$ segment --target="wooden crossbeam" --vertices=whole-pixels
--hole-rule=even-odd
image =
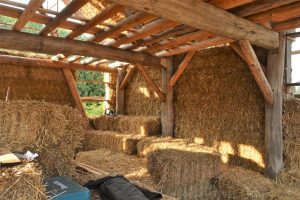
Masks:
[[[265,76],[260,64],[252,47],[249,41],[245,40],[240,40],[239,43],[242,51],[247,61],[249,67],[256,81],[258,86],[262,93],[267,104],[272,105],[274,102],[274,97],[273,92],[267,79]]]
[[[238,46],[240,45],[234,42],[232,42],[231,44],[230,42],[230,46],[243,60],[247,63],[248,63],[247,59],[244,54],[240,46]],[[265,66],[261,65],[263,72],[266,73],[266,69],[267,70]]]
[[[121,33],[122,32],[141,24],[145,23],[145,22],[153,20],[158,17],[156,17],[142,12],[139,12],[125,19],[120,22],[114,27],[113,27],[106,31],[101,31],[95,34],[95,36],[93,39],[93,41],[98,42],[100,42],[106,38],[114,38],[118,37]]]
[[[184,53],[195,50],[203,49],[207,48],[211,46],[216,46],[228,43],[233,42],[233,40],[217,36],[207,40],[201,41],[186,45],[182,46],[172,49],[155,54],[160,57],[167,57]]]
[[[0,11],[1,15],[2,15],[14,18],[18,18],[22,15],[23,11],[24,10],[13,7],[2,5],[0,5]],[[30,21],[43,24],[47,24],[54,19],[53,17],[36,13],[34,13],[30,20]],[[66,20],[60,23],[59,26],[61,28],[72,30],[74,30],[82,26],[83,25],[77,22],[74,22]],[[89,32],[87,33],[94,34],[96,33],[101,29],[94,27],[87,31]]]
[[[80,100],[83,102],[104,102],[105,101],[110,102],[110,100],[106,99],[103,97],[80,97]]]
[[[120,90],[124,90],[126,87],[128,83],[132,78],[136,72],[137,68],[134,66],[132,66],[129,70],[125,77],[120,86]]]
[[[253,2],[256,0],[225,0],[227,1],[221,0],[208,0],[207,3],[214,5],[220,8],[227,9],[225,10],[232,9],[238,7],[242,5],[248,4]]]
[[[239,16],[244,17],[252,15],[263,12],[269,10],[286,5],[296,2],[300,1],[298,0],[269,0],[267,1],[258,1],[254,3],[244,7],[234,12],[234,14]]]
[[[90,1],[88,0],[72,0],[56,17],[47,24],[41,32],[40,34],[45,36],[47,35],[55,29],[64,21],[73,14],[77,11],[84,5],[88,2]]]
[[[90,71],[101,72],[117,74],[117,70],[116,69],[105,66],[85,65],[78,64],[61,61],[54,61],[50,60],[33,58],[29,58],[14,56],[4,55],[0,55],[0,64],[11,65],[16,65],[32,67],[42,67],[59,69],[80,70]]]
[[[89,83],[102,85],[103,84],[112,86],[116,85],[114,83],[102,81],[92,80],[76,80],[77,83]]]
[[[13,27],[14,30],[19,31],[23,28],[32,17],[35,13],[38,8],[42,5],[45,0],[30,0],[30,1],[20,17],[17,20],[14,26]]]
[[[107,8],[97,15],[87,22],[82,26],[76,29],[67,36],[68,39],[72,39],[80,35],[90,29],[90,28],[95,26],[101,23],[110,18],[116,14],[124,9],[124,7],[116,4],[113,4],[107,7]]]
[[[173,29],[165,31],[159,34],[154,35],[149,38],[143,40],[137,41],[130,47],[127,49],[132,49],[130,50],[136,49],[139,47],[141,47],[151,45],[162,41],[163,40],[167,39],[181,35],[184,35],[197,30],[197,29],[185,25],[181,25],[181,26],[176,27]]]
[[[130,43],[146,37],[153,34],[161,32],[164,30],[166,30],[174,27],[180,25],[179,23],[172,21],[171,21],[164,19],[159,19],[155,21],[149,24],[148,24],[140,30],[139,31],[139,32],[134,34],[131,36],[122,38],[118,40],[113,44],[112,45],[113,47],[117,47],[121,45]]]
[[[136,63],[136,65],[135,65],[140,72],[141,74],[144,78],[147,83],[150,87],[158,96],[161,100],[161,101],[165,101],[166,100],[166,96],[165,95],[157,85],[153,82],[143,66],[140,64]]]
[[[224,10],[211,5],[205,2],[201,1],[187,0],[183,1],[165,0],[157,0],[154,2],[150,0],[141,0],[137,4],[135,0],[113,0],[114,2],[131,7],[135,9],[145,11],[165,18],[171,20],[175,19],[179,22],[203,30],[225,37],[235,40],[245,39],[258,46],[270,49],[279,47],[278,37],[278,33],[264,27],[232,14]]]
[[[0,30],[0,47],[3,48],[18,50],[30,51],[55,55],[60,53],[66,55],[79,55],[92,57],[99,58],[104,58],[109,60],[113,60],[126,62],[131,63],[140,63],[157,67],[161,67],[160,63],[161,59],[157,57],[151,56],[145,53],[140,52],[136,52],[125,50],[109,47],[102,45],[80,41],[70,40],[61,38],[53,37],[49,37],[26,33],[24,33],[6,30]]]
[[[172,77],[169,84],[170,87],[174,87],[177,82],[178,81],[180,77],[183,73],[192,59],[194,55],[197,52],[195,51],[191,51],[189,52],[188,52],[179,66],[177,70],[173,76]]]

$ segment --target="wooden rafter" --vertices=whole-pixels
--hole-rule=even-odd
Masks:
[[[165,95],[157,85],[153,82],[143,66],[137,63],[135,64],[137,65],[135,65],[140,72],[141,74],[142,75],[149,86],[158,96],[161,100],[161,101],[165,101],[166,100],[166,96]]]
[[[13,31],[5,30],[0,30],[0,47],[3,48],[18,50],[30,51],[55,55],[60,53],[66,55],[78,55],[94,57],[105,57],[105,59],[122,61],[132,63],[141,63],[147,65],[152,65],[160,68],[160,58],[155,57],[141,52],[136,52],[109,47],[102,45],[84,42],[85,41],[79,41],[64,39],[63,38],[49,37],[26,33],[22,33]]]
[[[248,4],[253,2],[256,0],[224,0],[226,1],[222,0],[209,0],[206,2],[216,6],[220,8],[222,8],[226,10],[231,9],[238,7],[242,5]]]
[[[278,23],[273,24],[272,26],[274,30],[279,31],[287,30],[292,29],[300,28],[300,17],[286,21]]]
[[[153,34],[161,32],[164,30],[166,30],[174,27],[180,25],[178,22],[171,21],[163,19],[159,19],[155,21],[149,24],[148,24],[137,33],[136,33],[131,36],[122,38],[118,40],[113,44],[112,45],[113,47],[117,47],[121,45],[130,43],[146,37]]]
[[[59,69],[80,70],[93,71],[98,72],[113,73],[117,73],[116,69],[105,66],[85,65],[78,64],[61,61],[55,61],[43,59],[31,58],[20,57],[16,56],[0,55],[0,64],[11,65],[18,65],[32,67],[42,67]]]
[[[14,30],[19,31],[23,28],[32,17],[34,15],[36,10],[42,5],[45,0],[30,0],[30,1],[25,9],[21,15],[16,22],[13,28]]]
[[[125,89],[128,83],[132,78],[136,72],[137,68],[134,66],[132,66],[127,73],[125,77],[120,86],[120,89],[123,90]]]
[[[116,4],[112,4],[112,5],[108,7],[100,13],[87,22],[82,26],[76,29],[67,36],[68,39],[72,39],[80,35],[85,32],[86,32],[91,28],[101,23],[110,18],[116,14],[124,9],[124,7]]]
[[[183,74],[184,70],[185,70],[192,59],[194,55],[197,52],[195,51],[192,51],[188,52],[179,66],[177,70],[173,75],[170,81],[169,85],[170,87],[174,87],[177,82],[182,74]]]
[[[140,0],[138,3],[134,0],[113,0],[114,2],[147,12],[163,17],[170,20],[175,19],[182,23],[196,28],[214,33],[218,35],[236,40],[246,39],[255,45],[267,48],[277,48],[279,44],[278,41],[278,33],[263,27],[240,17],[234,15],[224,10],[211,5],[205,2],[201,1],[187,0],[183,1],[165,0],[157,0],[154,2],[150,0]],[[199,12],[200,9],[203,12]],[[177,14],[179,13],[185,13],[183,14]]]
[[[88,2],[90,1],[88,0],[72,0],[56,17],[47,24],[41,32],[40,34],[45,36],[51,32],[55,29],[64,21],[77,11],[84,5]]]
[[[267,79],[265,76],[260,64],[252,47],[249,41],[245,40],[240,40],[239,43],[242,51],[247,61],[249,67],[257,83],[257,84],[261,91],[267,104],[272,105],[274,102],[274,97],[273,92]]]
[[[122,32],[134,27],[145,22],[150,21],[155,19],[157,17],[141,12],[139,12],[125,19],[120,22],[114,27],[113,27],[106,31],[101,31],[95,34],[93,41],[98,42],[100,42],[106,38],[114,38],[118,37],[121,33]]]

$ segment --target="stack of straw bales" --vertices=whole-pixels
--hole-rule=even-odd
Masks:
[[[257,172],[238,167],[231,167],[220,174],[216,182],[218,188],[221,194],[222,199],[241,200],[239,199],[252,200],[300,200],[300,192],[299,187],[289,187],[286,185],[278,184],[270,181],[270,179],[264,177],[264,176]]]
[[[137,152],[137,143],[141,140],[142,136],[140,135],[134,135],[126,133],[120,133],[109,131],[90,131],[85,134],[84,150],[88,151],[103,148],[111,149],[111,150],[124,153],[129,155],[138,153]]]
[[[46,200],[47,198],[45,192],[45,188],[43,184],[43,178],[41,170],[33,163],[25,163],[15,167],[5,168],[4,167],[0,169],[0,199],[7,200]]]
[[[221,166],[220,160],[220,156],[210,149],[205,147],[198,146],[179,149],[160,149],[150,153],[147,157],[148,169],[154,180],[160,187],[163,193],[174,196],[179,199],[189,200],[202,199],[219,199],[219,194],[217,190],[211,182],[211,179],[219,174]]]
[[[105,131],[107,130],[112,131],[127,132],[133,134],[137,134],[145,136],[148,136],[157,135],[161,133],[161,124],[160,119],[159,117],[147,116],[129,116],[121,115],[119,116],[102,116],[94,119],[94,125],[97,130],[101,130]]]
[[[281,181],[285,184],[294,185],[298,185],[299,188],[300,186],[300,130],[300,100],[296,99],[286,100],[284,103],[284,111],[283,124],[284,128],[283,130],[284,146],[285,170],[281,173],[280,177]]]
[[[60,106],[44,102],[30,101],[15,101],[3,102],[0,102],[0,144],[3,144],[9,148],[12,152],[23,153],[29,150],[39,154],[38,161],[45,175],[62,175],[71,176],[74,170],[72,162],[75,156],[76,149],[80,147],[82,139],[84,138],[82,123],[83,119],[81,115],[78,111],[66,106]]]

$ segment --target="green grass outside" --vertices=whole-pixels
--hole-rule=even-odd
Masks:
[[[88,117],[92,117],[99,116],[104,114],[104,106],[102,102],[100,103],[83,103],[83,106],[86,113]]]

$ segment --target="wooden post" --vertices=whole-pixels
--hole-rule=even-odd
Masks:
[[[162,101],[161,104],[161,114],[162,132],[162,136],[167,137],[165,136],[169,136],[174,137],[174,130],[175,122],[174,124],[175,119],[174,106],[173,87],[170,87],[169,83],[174,72],[174,69],[172,57],[164,60],[163,65],[166,67],[162,69],[162,91],[165,93],[166,97],[166,101]]]
[[[122,91],[120,87],[125,76],[125,69],[124,67],[122,68],[118,68],[117,80],[116,91],[116,114],[118,115],[122,115],[124,112],[124,88]]]
[[[285,50],[286,40],[285,33],[281,33],[279,37],[280,46],[278,50],[269,51],[268,60],[267,74],[267,78],[274,93],[274,105],[266,104],[265,107],[265,140],[266,160],[266,164],[265,173],[267,177],[272,178],[276,178],[279,173],[284,166],[283,159],[283,145],[282,126],[283,96],[283,84],[284,74],[285,54]]]

